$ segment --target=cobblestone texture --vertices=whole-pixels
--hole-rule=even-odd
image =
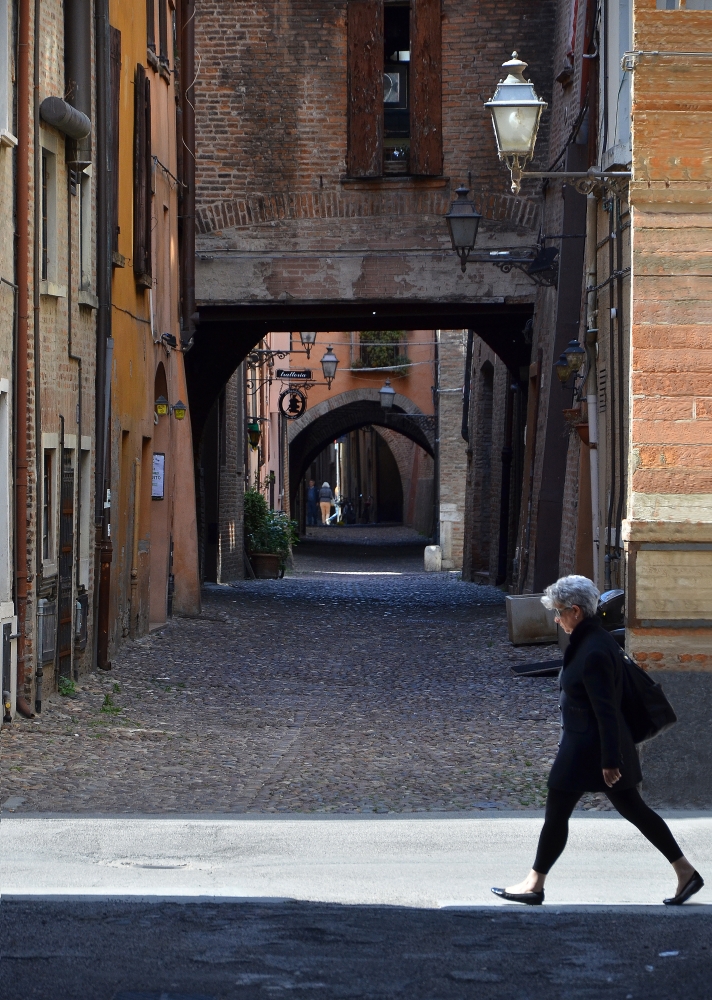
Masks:
[[[110,673],[84,676],[73,699],[56,694],[46,703],[40,720],[19,720],[0,732],[0,802],[19,811],[150,813],[442,811],[538,807],[543,803],[546,777],[559,734],[555,678],[520,679],[510,673],[510,663],[558,656],[556,647],[513,649],[508,642],[502,592],[460,581],[456,576],[407,573],[401,576],[320,576],[306,572],[278,581],[247,581],[208,590],[199,619],[174,619],[168,626],[122,648]]]

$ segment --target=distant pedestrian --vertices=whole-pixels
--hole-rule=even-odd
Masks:
[[[545,818],[533,867],[523,882],[505,889],[493,888],[492,892],[505,899],[532,905],[543,904],[545,877],[565,848],[570,816],[583,793],[603,791],[620,814],[632,823],[672,864],[678,879],[675,895],[662,901],[667,905],[681,905],[704,886],[703,879],[685,857],[664,820],[643,801],[636,786],[642,781],[639,758],[631,733],[622,712],[623,664],[619,647],[596,617],[599,593],[591,581],[581,576],[574,575],[561,578],[546,589],[542,602],[547,608],[552,609],[563,630],[571,635],[560,676],[560,699],[562,730],[558,751],[549,776]]]
[[[331,513],[331,509],[334,499],[334,495],[330,487],[329,483],[325,481],[319,491],[319,502],[321,513],[321,518],[323,525],[327,525]]]
[[[306,502],[307,506],[306,511],[307,515],[306,520],[307,526],[315,526],[317,523],[317,513],[318,495],[319,491],[316,486],[314,479],[310,479],[306,495]]]

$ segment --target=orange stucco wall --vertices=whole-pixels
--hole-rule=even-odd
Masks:
[[[190,416],[179,422],[172,413],[154,419],[155,385],[160,384],[171,405],[187,399],[182,353],[160,341],[163,334],[173,335],[180,346],[179,314],[178,211],[175,90],[172,75],[167,79],[147,65],[145,2],[113,1],[110,6],[110,23],[121,32],[121,72],[119,130],[119,154],[118,247],[126,265],[114,267],[112,294],[113,353],[111,442],[114,477],[112,493],[113,556],[112,575],[112,618],[116,624],[112,638],[115,644],[128,634],[146,632],[150,622],[163,622],[166,617],[172,540],[172,572],[175,580],[174,611],[193,613],[200,609]],[[133,212],[134,74],[138,63],[144,66],[151,84],[151,151],[154,158],[151,214],[153,286],[149,291],[136,285],[132,264],[133,240]],[[164,499],[152,499],[150,487],[154,452],[165,453]]]

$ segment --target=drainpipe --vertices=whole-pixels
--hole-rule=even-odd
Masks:
[[[28,572],[27,517],[28,473],[28,366],[29,246],[30,132],[30,0],[18,0],[17,137],[16,197],[17,229],[16,249],[17,315],[15,350],[15,521],[15,598],[18,623],[17,658],[17,710],[26,717],[32,717],[34,713],[25,696],[26,670],[25,672],[28,585],[34,577]]]
[[[139,547],[140,525],[141,495],[141,459],[134,459],[134,508],[132,550],[132,558],[130,574],[130,611],[129,630],[131,638],[136,638],[138,634],[138,619],[137,612],[138,602],[137,598],[138,582]]]
[[[195,93],[194,89],[195,73],[195,0],[181,0],[181,99],[182,125],[181,174],[183,183],[181,201],[181,266],[182,304],[181,339],[184,350],[192,346],[195,330],[196,313],[195,298]]]
[[[589,435],[589,447],[593,552],[593,582],[598,587],[599,575],[600,524],[599,499],[598,429],[597,344],[597,292],[589,291],[587,295],[587,325],[585,343],[588,371],[586,382],[586,392]],[[591,193],[587,197],[586,230],[586,287],[590,289],[595,288],[597,281],[597,215],[598,201],[595,195]]]
[[[95,526],[94,625],[95,661],[100,669],[111,669],[108,656],[110,582],[112,551],[109,520],[105,512],[110,509],[107,469],[109,465],[108,436],[110,410],[111,342],[112,243],[111,222],[113,216],[111,202],[112,168],[110,146],[111,103],[110,98],[110,53],[108,0],[95,0],[96,87],[96,152],[97,162],[96,181],[97,244],[96,257],[98,307],[97,311],[95,397]]]

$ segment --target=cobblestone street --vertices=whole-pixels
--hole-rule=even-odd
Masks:
[[[392,812],[530,808],[541,806],[558,732],[556,681],[552,678],[520,679],[511,674],[510,664],[559,656],[557,647],[513,649],[508,642],[503,594],[495,589],[461,582],[456,575],[415,573],[411,548],[376,550],[360,561],[312,542],[303,546],[292,574],[280,581],[246,581],[205,591],[202,617],[176,620],[140,640],[124,644],[109,673],[82,677],[74,697],[56,694],[44,704],[41,719],[17,721],[0,734],[3,774],[0,802],[17,812],[189,813],[302,812]]]

